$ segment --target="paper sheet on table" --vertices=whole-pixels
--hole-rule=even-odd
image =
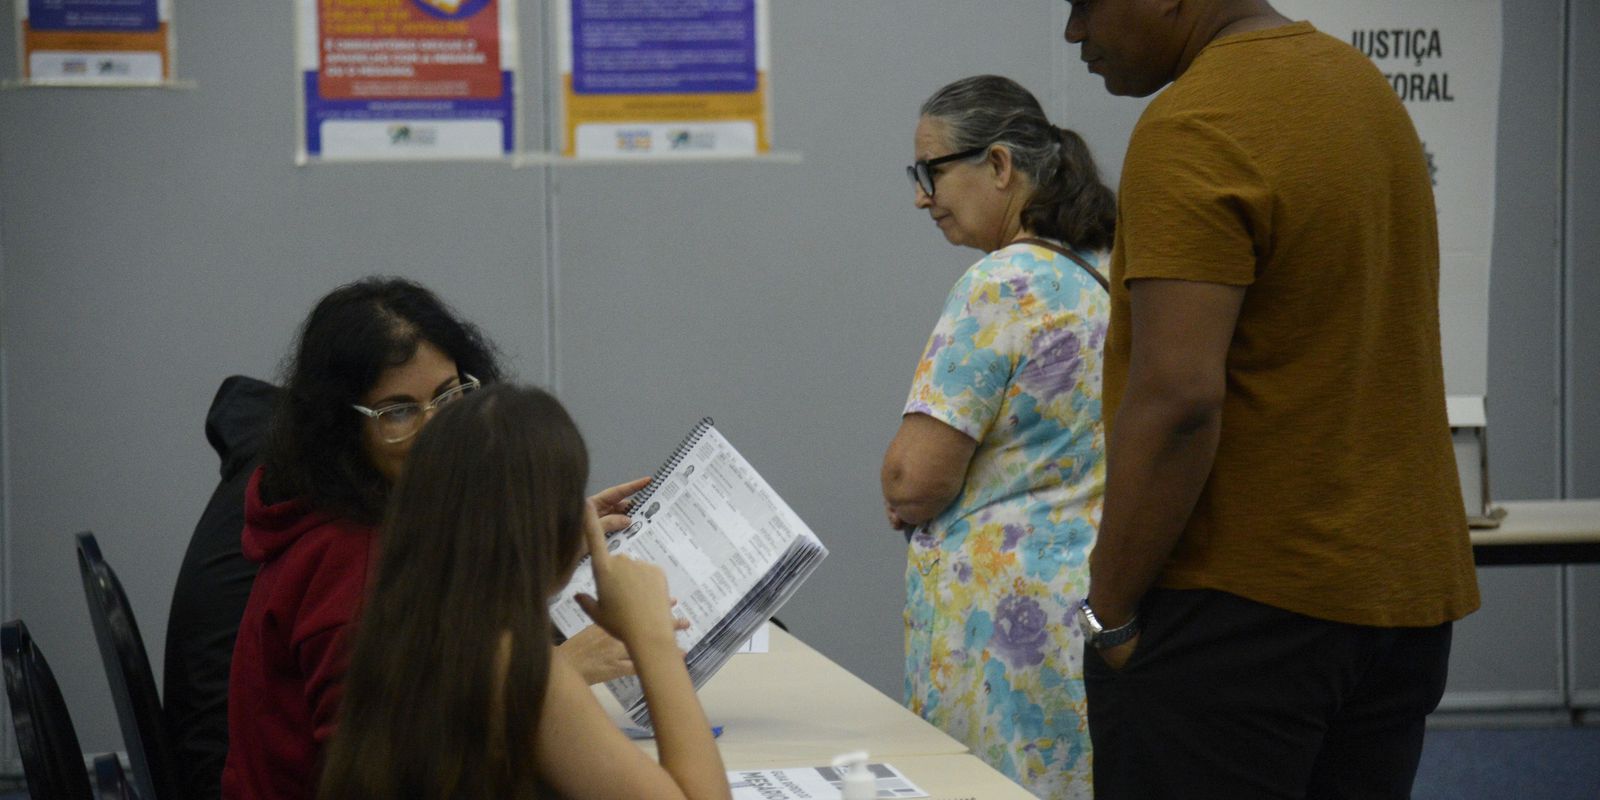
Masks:
[[[841,770],[827,766],[758,770],[737,770],[727,772],[734,800],[839,800],[842,789]],[[888,763],[872,763],[867,766],[876,777],[878,800],[895,800],[901,798],[924,798],[930,796]]]

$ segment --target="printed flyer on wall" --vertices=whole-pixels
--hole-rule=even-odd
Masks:
[[[21,46],[19,52],[23,81],[35,84],[84,86],[157,86],[170,79],[172,64],[172,36],[170,0],[26,0],[16,3]]]
[[[1319,30],[1351,44],[1373,61],[1409,112],[1419,134],[1433,176],[1441,259],[1440,292],[1442,340],[1447,392],[1459,395],[1483,395],[1487,389],[1489,268],[1493,242],[1497,138],[1502,52],[1502,3],[1498,0],[1344,0],[1334,3],[1311,0],[1278,0],[1273,6],[1291,18],[1309,20]]]
[[[515,0],[297,0],[300,107],[302,131],[298,161],[485,159],[507,158],[517,152],[517,53]]]
[[[570,157],[643,159],[750,156],[769,152],[770,130],[767,0],[559,0],[557,20],[563,154]]]

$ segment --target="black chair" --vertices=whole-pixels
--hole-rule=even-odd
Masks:
[[[134,791],[144,800],[181,800],[170,745],[163,723],[161,706],[149,660],[130,605],[115,573],[104,561],[93,533],[85,532],[77,535],[77,555],[95,633],[105,667],[132,769]]]
[[[95,800],[136,800],[128,783],[119,758],[114,754],[104,754],[94,759],[95,791]]]
[[[34,798],[73,800],[94,800],[80,747],[63,697],[44,656],[34,644],[24,622],[16,620],[4,624],[0,631],[0,649],[3,653],[4,677],[13,723],[30,795]]]

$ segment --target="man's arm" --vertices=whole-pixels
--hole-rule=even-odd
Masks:
[[[1242,286],[1164,279],[1141,279],[1130,282],[1131,350],[1127,383],[1108,444],[1107,487],[1100,531],[1090,559],[1090,604],[1106,628],[1121,626],[1133,617],[1144,594],[1154,584],[1178,540],[1209,475],[1217,449],[1226,384],[1226,356],[1246,290]],[[1138,639],[1102,652],[1113,667],[1121,667]]]

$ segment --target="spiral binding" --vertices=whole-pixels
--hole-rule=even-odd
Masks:
[[[686,456],[713,425],[712,417],[704,417],[696,424],[685,438],[673,452],[666,462],[661,465],[651,477],[651,483],[634,495],[632,508],[636,509],[643,508],[667,476],[678,467]]]

